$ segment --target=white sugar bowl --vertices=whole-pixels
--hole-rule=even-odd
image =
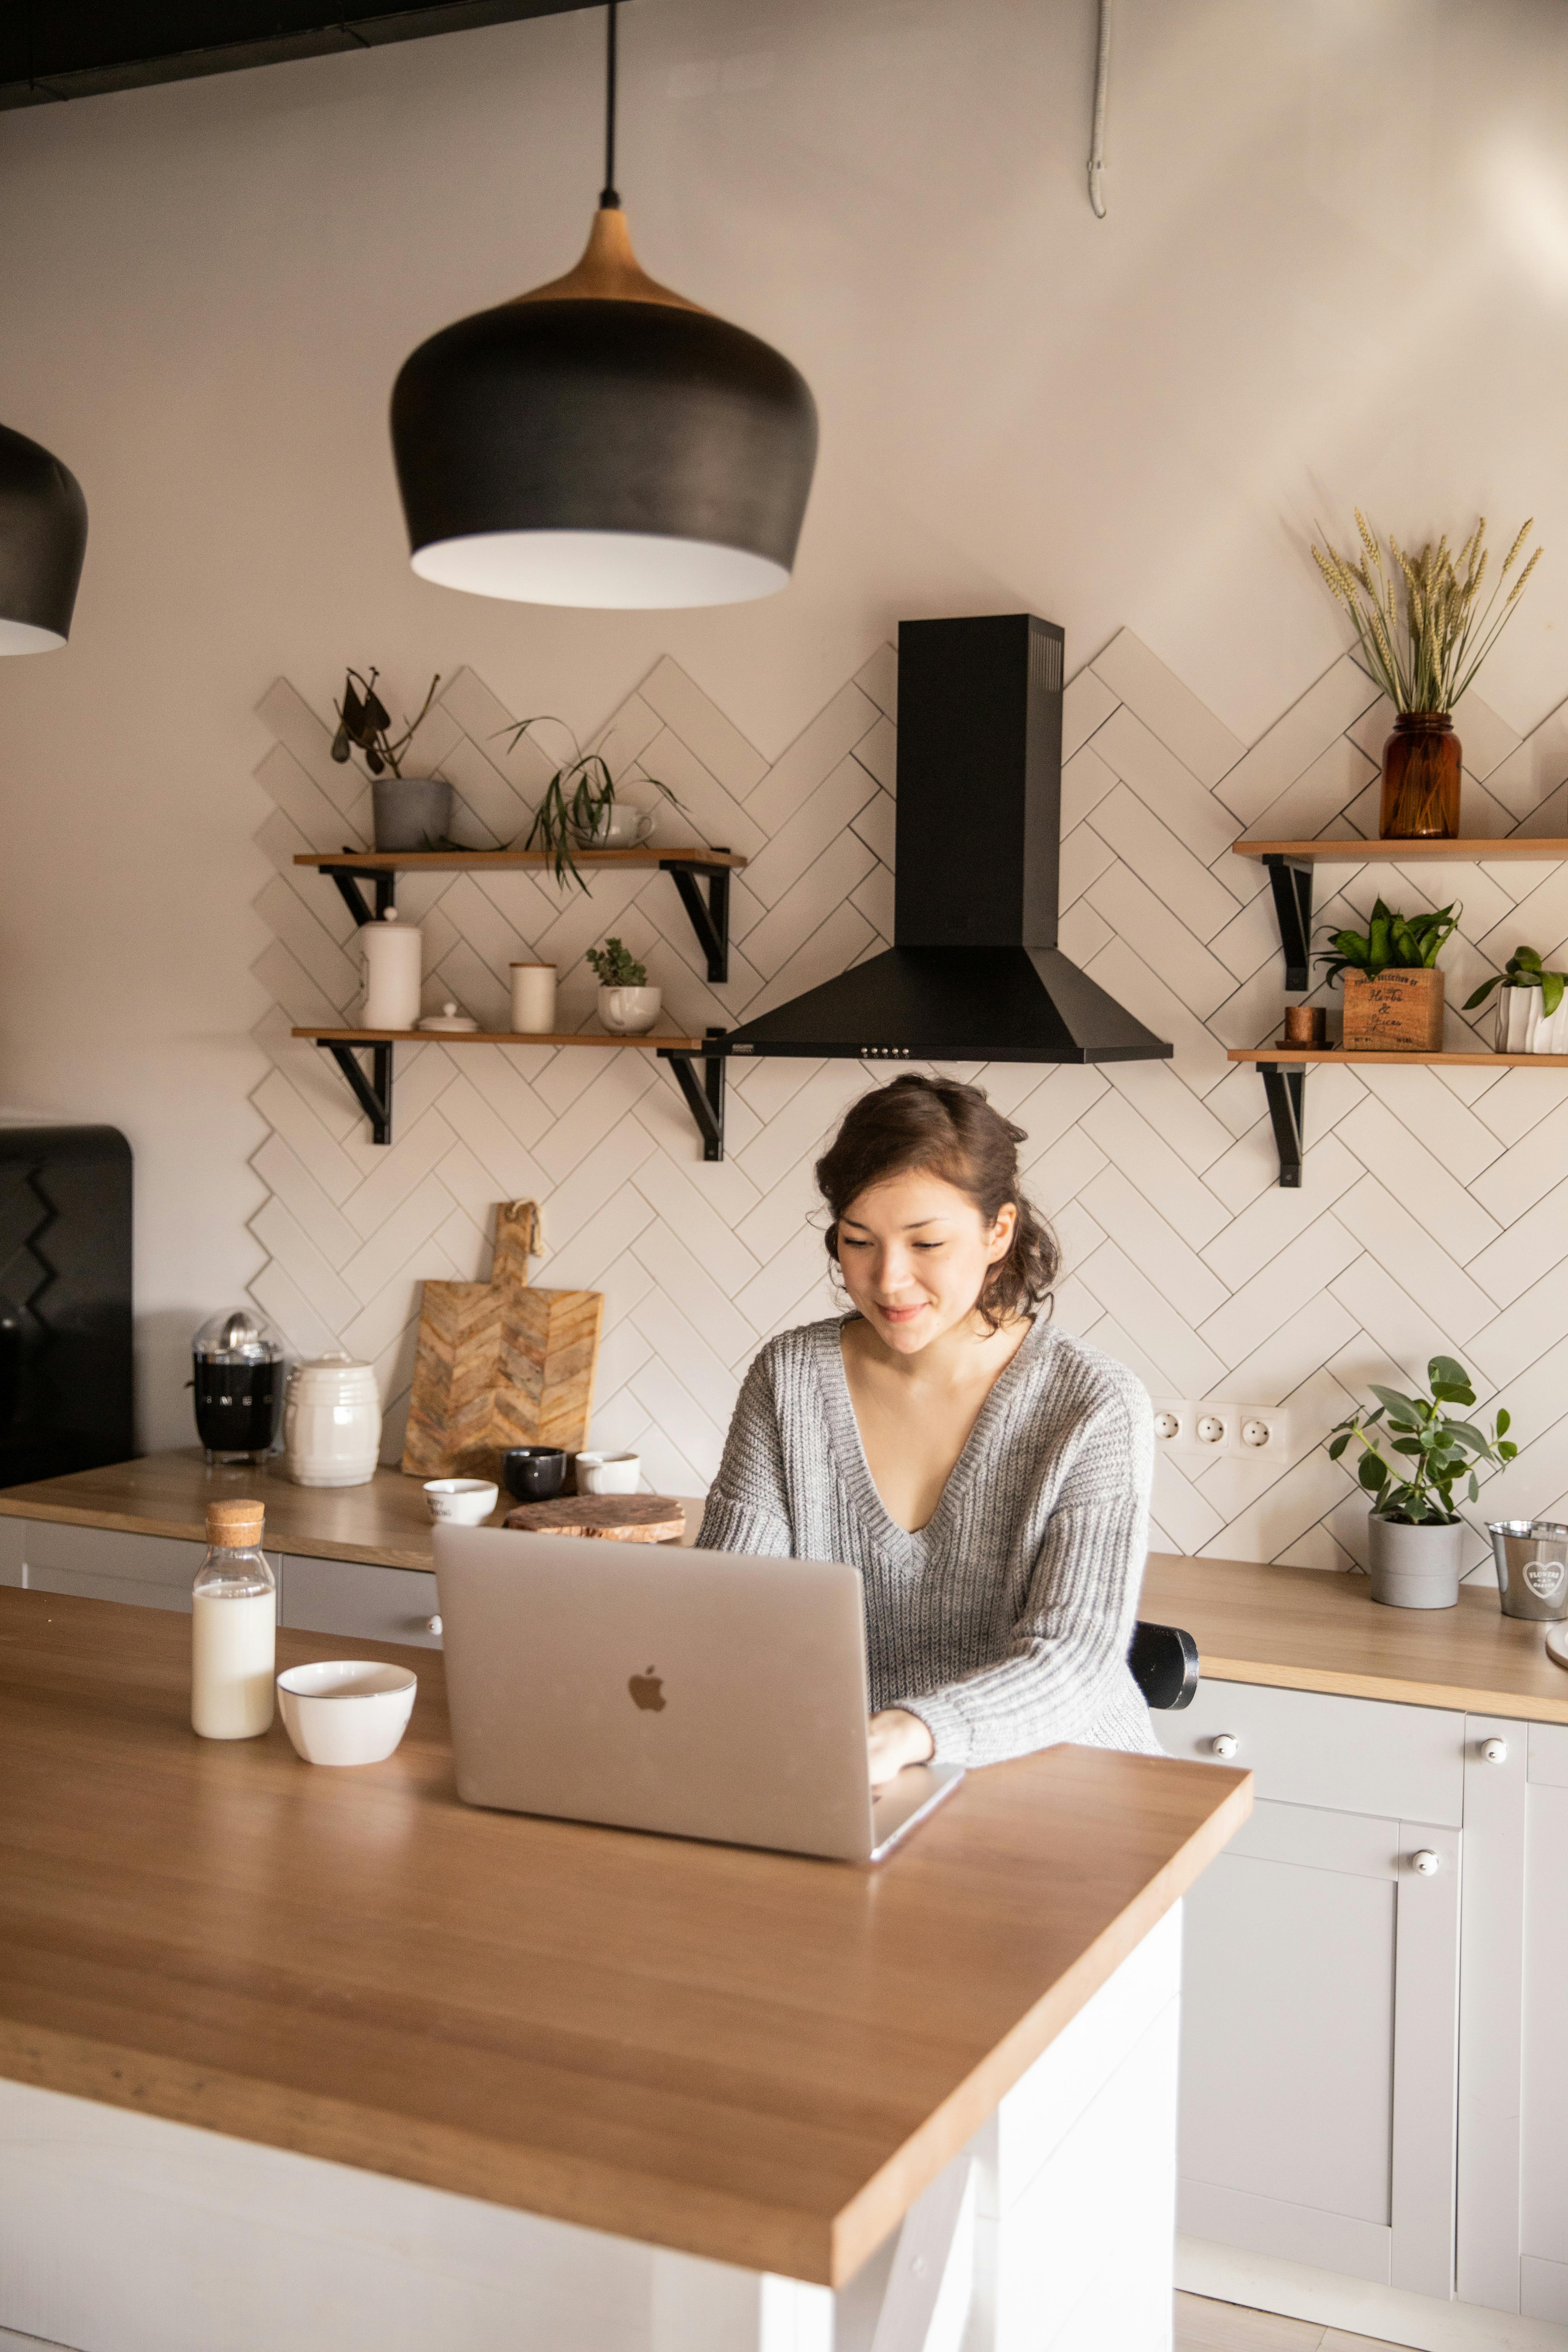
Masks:
[[[290,1373],[285,1402],[283,1431],[288,1476],[297,1485],[325,1487],[355,1486],[370,1482],[377,1466],[383,1423],[374,1368],[339,1352],[297,1365]]]

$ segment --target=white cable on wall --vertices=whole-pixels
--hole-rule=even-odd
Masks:
[[[1102,186],[1104,168],[1104,139],[1110,66],[1112,0],[1099,0],[1099,37],[1090,152],[1088,165],[1088,184],[1090,205],[1097,217],[1104,219],[1107,210]]]

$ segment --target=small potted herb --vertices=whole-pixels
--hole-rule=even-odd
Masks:
[[[374,843],[378,851],[416,851],[447,846],[451,819],[452,786],[443,779],[404,776],[401,763],[417,730],[430,709],[440,675],[436,674],[416,717],[405,719],[402,733],[393,736],[391,716],[374,689],[379,672],[374,667],[367,677],[349,669],[342,700],[335,707],[340,721],[331,747],[331,758],[339,764],[349,763],[353,750],[360,752],[373,782]]]
[[[1509,961],[1504,971],[1483,982],[1466,1002],[1466,1013],[1479,1008],[1495,988],[1500,990],[1494,1049],[1500,1054],[1568,1054],[1568,1011],[1563,1002],[1568,975],[1545,969],[1538,950],[1521,945]]]
[[[536,716],[500,731],[510,737],[509,748],[514,751],[531,730],[545,723],[561,729],[572,744],[574,756],[555,770],[539,804],[522,847],[546,852],[557,884],[571,878],[584,891],[588,888],[574,855],[576,849],[637,848],[647,842],[656,822],[653,813],[617,805],[617,793],[631,775],[649,784],[672,806],[685,814],[680,801],[668,786],[634,761],[617,779],[601,752],[584,753],[565,721]]]
[[[611,937],[602,949],[588,950],[585,959],[598,979],[598,1013],[605,1027],[618,1034],[643,1034],[651,1029],[662,1007],[662,989],[648,985],[646,966],[629,953],[619,938]]]
[[[1342,978],[1344,997],[1343,1044],[1345,1050],[1435,1052],[1443,1045],[1444,975],[1436,968],[1437,954],[1457,927],[1461,909],[1454,905],[1409,918],[1393,911],[1378,898],[1365,934],[1347,929],[1331,935],[1331,950],[1316,958],[1329,967],[1328,979]]]
[[[1500,1468],[1517,1456],[1518,1446],[1507,1437],[1511,1417],[1500,1408],[1489,1437],[1479,1424],[1447,1411],[1448,1406],[1473,1407],[1477,1397],[1467,1370],[1453,1358],[1437,1355],[1427,1365],[1428,1397],[1415,1397],[1373,1382],[1377,1409],[1367,1415],[1358,1411],[1335,1426],[1328,1449],[1331,1459],[1340,1460],[1353,1437],[1363,1449],[1357,1467],[1358,1481],[1373,1499],[1369,1520],[1371,1598],[1390,1606],[1442,1609],[1457,1605],[1464,1523],[1454,1507],[1454,1488],[1464,1481],[1471,1502],[1479,1496],[1478,1465]]]

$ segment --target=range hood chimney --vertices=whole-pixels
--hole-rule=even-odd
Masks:
[[[1172,1052],[1058,950],[1058,933],[1064,631],[1031,614],[906,622],[900,626],[894,947],[712,1042],[721,1054],[976,1062],[1083,1063],[1171,1057]]]

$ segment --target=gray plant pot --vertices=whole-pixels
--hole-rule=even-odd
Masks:
[[[1464,1532],[1463,1521],[1448,1526],[1415,1526],[1388,1521],[1373,1511],[1369,1517],[1371,1597],[1375,1601],[1394,1607],[1440,1609],[1457,1606]]]
[[[377,851],[416,851],[439,844],[449,835],[454,788],[446,781],[384,776],[373,780],[374,845]]]

